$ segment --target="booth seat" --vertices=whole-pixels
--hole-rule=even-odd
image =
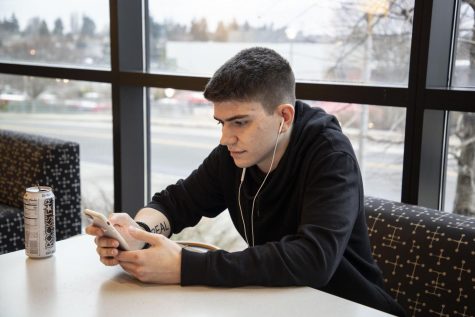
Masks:
[[[55,209],[56,237],[58,241],[80,233],[81,229],[80,202],[80,167],[79,144],[67,141],[0,129],[0,254],[15,251],[24,248],[23,196],[27,187],[38,185],[48,186],[52,187],[55,197]]]
[[[372,197],[365,197],[365,209],[373,256],[383,273],[386,290],[403,306],[409,316],[475,316],[475,218],[469,217]]]

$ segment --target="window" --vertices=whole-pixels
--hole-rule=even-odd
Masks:
[[[475,3],[462,1],[460,11],[458,23],[458,33],[456,45],[456,52],[452,86],[455,87],[475,87],[475,59],[474,26],[474,17]]]
[[[473,214],[475,210],[473,198],[475,194],[474,179],[474,170],[475,148],[474,138],[475,134],[475,114],[466,112],[451,112],[450,115],[448,139],[448,153],[445,190],[445,202],[444,211],[452,211],[463,214]]]
[[[358,160],[363,178],[364,189],[365,195],[374,196],[398,201],[401,195],[402,175],[402,165],[404,149],[404,137],[406,114],[405,109],[400,108],[326,102],[317,102],[307,101],[310,105],[319,107],[336,116],[339,121],[344,133],[350,140]]]
[[[83,68],[110,68],[109,22],[108,1],[74,0],[66,2],[55,0],[47,0],[39,2],[24,0],[9,0],[0,2],[0,61],[10,62],[51,64],[60,65],[70,65]]]
[[[442,207],[445,211],[475,216],[475,190],[474,186],[475,180],[475,148],[474,144],[475,134],[475,116],[473,112],[450,111],[447,135],[447,151],[445,185],[445,201]],[[472,90],[475,86],[475,68],[474,21],[475,3],[468,1],[461,1],[458,23],[457,27],[458,29],[455,46],[454,66],[452,72],[452,81],[450,86],[454,88],[463,88],[466,90]]]
[[[113,185],[112,142],[112,125],[110,85],[91,82],[75,81],[64,79],[53,79],[8,75],[0,75],[0,129],[14,130],[77,142],[80,146],[81,195],[82,207],[109,212],[113,210]]]
[[[330,81],[359,83],[407,85],[412,24],[413,1],[368,1],[364,0],[352,1],[341,0],[337,1],[257,1],[247,0],[237,1],[201,0],[197,1],[175,0],[150,1],[150,67],[152,72],[168,72],[182,74],[209,76],[229,58],[242,49],[254,46],[264,46],[274,49],[290,61],[298,80],[309,81]]]
[[[169,88],[165,89],[150,89],[151,101],[151,145],[152,192],[160,191],[170,184],[175,183],[178,179],[187,177],[193,170],[197,168],[208,155],[219,143],[220,129],[213,117],[213,111],[212,104],[207,101],[200,92],[177,90]]]
[[[58,0],[46,0],[39,3],[23,0],[0,1],[0,122],[2,126],[18,129],[33,129],[27,124],[18,124],[39,116],[51,118],[56,126],[60,121],[59,116],[71,117],[71,127],[78,124],[89,127],[64,137],[79,140],[89,167],[96,163],[108,173],[103,180],[112,185],[112,163],[114,168],[115,206],[122,210],[137,210],[144,198],[180,177],[184,177],[207,155],[220,131],[205,128],[210,122],[197,120],[210,105],[195,103],[209,76],[226,60],[243,48],[258,45],[274,48],[291,62],[297,78],[297,97],[336,114],[358,155],[364,174],[366,194],[417,204],[436,206],[451,212],[460,190],[458,158],[467,142],[460,138],[459,122],[469,118],[473,112],[475,76],[472,67],[474,11],[469,1],[377,0],[297,1],[239,1],[199,0],[113,1],[112,14],[117,17],[117,25],[109,26],[109,1],[73,0],[66,5]],[[196,124],[190,131],[197,140],[193,147],[187,135],[175,133],[175,126],[184,122]],[[99,120],[104,136],[95,139],[97,145],[86,145],[91,139],[79,139],[80,134],[91,133]],[[145,123],[151,110],[151,162],[146,151],[148,128]],[[450,111],[448,139],[444,140],[445,115]],[[421,184],[434,183],[427,194],[421,199]],[[187,162],[175,159],[177,150],[187,154]],[[130,190],[130,176],[139,175],[133,185],[140,193]],[[137,49],[124,51],[116,39]],[[150,164],[152,185],[148,188],[146,176]],[[445,206],[440,206],[441,188],[445,188]],[[113,124],[111,107],[110,90],[114,91]],[[447,163],[447,174],[441,174],[439,166]],[[111,55],[116,56],[121,63],[111,63]],[[141,72],[143,58],[147,71],[147,75]],[[101,192],[83,183],[83,190],[90,187],[94,193]],[[447,144],[447,161],[441,156]],[[111,185],[103,194],[110,198]],[[431,165],[420,158],[432,158]],[[136,38],[138,45],[127,43]],[[130,160],[129,152],[137,154]],[[116,137],[112,140],[112,125]],[[108,144],[98,142],[107,138]],[[76,88],[67,91],[63,86]]]

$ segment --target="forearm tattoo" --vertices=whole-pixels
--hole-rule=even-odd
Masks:
[[[170,230],[170,229],[165,221],[158,224],[151,228],[151,232],[154,233],[166,235]]]

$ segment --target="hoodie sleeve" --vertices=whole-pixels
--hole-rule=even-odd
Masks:
[[[202,216],[211,217],[215,217],[226,208],[220,184],[219,169],[220,171],[220,148],[218,145],[210,154],[197,169],[192,172],[186,179],[180,180],[175,184],[169,186],[164,190],[155,194],[152,199],[146,206],[163,212],[170,222],[171,228],[173,233],[177,233],[189,226],[193,226],[199,222]]]
[[[362,187],[358,165],[352,156],[343,152],[334,152],[312,165],[306,181],[302,208],[301,215],[299,226],[295,234],[284,236],[281,240],[251,247],[239,252],[230,253],[222,250],[205,253],[199,253],[183,250],[182,254],[181,285],[191,285],[200,284],[222,286],[260,285],[265,286],[292,286],[303,285],[318,288],[326,285],[341,262],[359,212],[362,208]]]

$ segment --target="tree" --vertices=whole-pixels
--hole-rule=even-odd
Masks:
[[[410,42],[412,26],[411,11],[414,4],[410,1],[394,1],[376,0],[374,1],[350,1],[340,2],[341,7],[334,16],[334,34],[329,35],[333,42],[342,44],[334,46],[336,59],[333,55],[328,57],[335,63],[327,70],[327,80],[362,82],[366,84],[377,82],[398,83],[407,84],[409,63]],[[405,112],[400,109],[390,108],[385,109],[384,116],[381,116],[381,108],[374,108],[367,105],[359,105],[357,111],[352,110],[343,125],[358,123],[357,130],[354,134],[354,144],[358,144],[358,158],[361,170],[366,182],[372,178],[372,174],[379,173],[379,169],[366,169],[366,151],[368,144],[378,144],[383,150],[382,155],[388,154],[386,160],[391,159],[389,148],[396,146],[401,148],[403,141],[400,133],[405,117]],[[401,174],[392,173],[385,176],[399,179]],[[370,124],[374,127],[375,131],[382,132],[377,135],[369,129]],[[389,117],[393,119],[394,124],[384,119]],[[399,160],[394,162],[400,164]]]
[[[213,37],[214,41],[221,42],[226,42],[228,39],[228,30],[222,21],[220,21],[217,26],[216,30]]]
[[[48,37],[50,34],[50,32],[47,25],[45,21],[43,20],[40,25],[39,32],[38,32],[41,37]]]
[[[455,134],[460,139],[459,155],[454,155],[457,161],[458,171],[456,185],[456,194],[453,208],[455,213],[466,215],[475,216],[475,113],[463,113],[459,118],[457,124]],[[471,43],[469,47],[469,57],[470,73],[475,73],[475,19],[471,36]],[[475,15],[475,0],[464,0],[470,7]]]
[[[26,27],[24,31],[24,34],[27,36],[35,37],[39,36],[41,27],[45,21],[40,19],[39,17],[34,17],[30,19],[29,20]]]
[[[354,61],[349,57],[359,50],[364,54],[364,45],[368,40],[370,34],[374,43],[371,52],[372,68],[370,74],[372,80],[385,81],[384,75],[391,72],[391,79],[398,78],[402,82],[406,81],[407,72],[400,72],[402,64],[407,69],[408,59],[407,48],[408,41],[404,41],[403,37],[408,35],[412,27],[412,4],[405,1],[392,1],[387,14],[379,17],[373,17],[371,29],[367,25],[371,20],[366,17],[357,17],[341,19],[343,21],[352,21],[350,36],[345,40],[346,44],[331,74],[338,75],[345,74],[345,63],[349,65]],[[455,130],[455,135],[459,140],[459,145],[451,154],[455,157],[458,168],[453,213],[475,216],[475,113],[461,113],[458,118]],[[475,75],[475,20],[471,32],[471,38],[469,39],[468,56],[470,64],[470,73]],[[475,13],[475,0],[462,0],[469,5],[473,13]],[[405,21],[404,25],[399,24],[399,27],[394,27],[401,21]],[[339,73],[335,71],[337,68],[344,71]],[[394,30],[400,30],[398,35]],[[371,35],[368,29],[373,31]],[[349,6],[354,5],[349,2]],[[391,50],[386,49],[391,46]]]
[[[475,216],[475,174],[474,176],[475,168],[475,113],[463,113],[458,120],[455,134],[460,140],[459,153],[456,157],[458,168],[456,187],[456,194],[454,202],[454,213],[466,215]]]
[[[24,76],[24,90],[30,98],[31,102],[30,107],[30,111],[33,113],[37,112],[37,99],[40,94],[47,89],[47,87],[51,84],[52,80],[50,79],[42,78],[38,77],[38,78]]]
[[[52,33],[57,36],[62,36],[63,34],[64,28],[63,23],[61,18],[57,18],[54,23],[54,28]]]
[[[370,4],[384,3],[385,1],[378,1],[368,1],[366,6],[349,1],[341,4],[342,8],[335,17],[335,24],[337,28],[336,40],[342,43],[342,46],[337,48],[337,58],[332,69],[329,70],[330,80],[377,81],[378,83],[385,82],[392,84],[396,83],[407,84],[409,61],[410,41],[412,30],[412,23],[413,1],[388,1],[387,11],[377,7],[373,9]]]
[[[207,41],[209,40],[208,31],[207,20],[204,18],[199,19],[201,20],[197,20],[193,19],[191,23],[190,33],[192,41]]]
[[[86,36],[93,37],[95,33],[96,27],[95,23],[91,18],[87,16],[83,16],[81,31],[80,32],[82,36]]]
[[[9,33],[18,33],[19,31],[19,25],[18,20],[15,15],[13,13],[10,19],[5,19],[1,22],[0,23],[0,29],[5,31]]]

